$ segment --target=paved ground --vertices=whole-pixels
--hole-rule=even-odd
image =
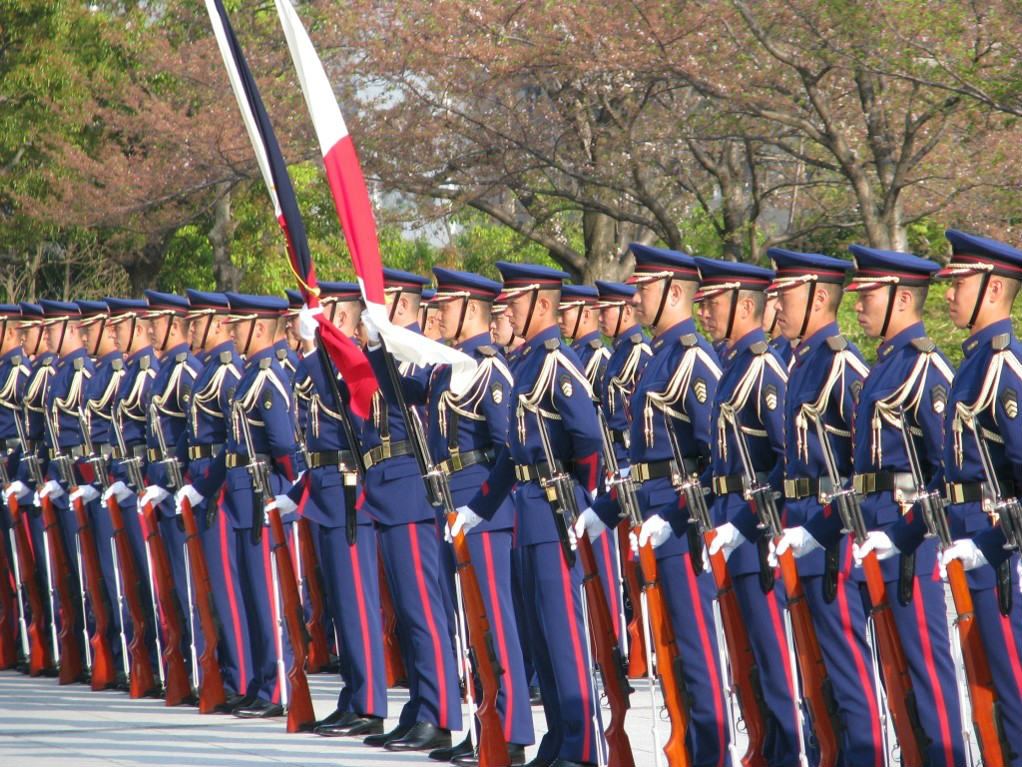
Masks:
[[[200,715],[191,707],[167,708],[158,700],[130,700],[126,694],[111,691],[93,692],[85,685],[61,686],[52,678],[31,678],[14,671],[1,671],[0,676],[0,767],[106,767],[113,765],[232,767],[278,764],[308,767],[384,767],[388,765],[433,764],[420,754],[396,755],[367,747],[352,739],[329,739],[307,734],[286,734],[283,720],[245,721],[223,715]],[[669,726],[664,713],[652,718],[647,685],[637,680],[627,724],[637,766],[655,765],[651,724],[655,721],[661,740],[667,737]],[[333,710],[337,692],[338,678],[322,674],[309,677],[317,715],[324,716]],[[389,711],[395,717],[408,696],[404,690],[391,689],[389,695]],[[541,708],[532,709],[538,736],[543,732]],[[535,753],[535,746],[526,751],[530,759]]]

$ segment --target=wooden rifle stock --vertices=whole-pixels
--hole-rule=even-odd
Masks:
[[[583,572],[583,584],[589,613],[590,627],[596,659],[599,666],[611,713],[610,722],[604,733],[608,746],[608,763],[620,767],[635,767],[629,739],[624,725],[631,691],[616,635],[613,618],[610,612],[592,545],[587,534],[583,534],[577,541]]]
[[[276,563],[283,616],[293,656],[292,664],[286,673],[290,684],[287,718],[287,732],[308,731],[316,721],[310,691],[304,668],[306,660],[306,641],[302,608],[299,596],[294,568],[280,513],[270,499],[265,510],[269,521],[271,540],[271,553]]]
[[[38,575],[37,562],[32,549],[31,542],[24,513],[20,509],[17,499],[12,493],[8,498],[8,506],[17,544],[17,557],[31,618],[27,626],[30,651],[28,662],[30,676],[37,676],[52,669],[53,662],[48,645],[44,637],[44,603]]]
[[[882,666],[888,701],[904,765],[925,765],[923,753],[925,743],[919,742],[925,737],[919,718],[906,660],[891,608],[885,580],[875,551],[870,551],[861,563],[866,579],[876,636],[878,655]]]
[[[142,593],[143,585],[140,574],[140,567],[136,560],[128,538],[122,510],[115,497],[110,497],[107,502],[107,507],[110,514],[117,557],[123,585],[123,592],[132,626],[132,638],[128,647],[130,658],[130,682],[129,695],[133,698],[139,698],[151,693],[159,687],[153,671],[148,649],[145,641],[146,625]]]
[[[794,556],[790,550],[777,556],[787,596],[787,604],[800,672],[802,677],[802,690],[810,712],[813,727],[819,746],[819,767],[831,767],[836,764],[840,747],[838,740],[840,722],[837,717],[837,706],[831,681],[825,665],[807,600],[796,567]]]
[[[72,578],[69,559],[59,527],[55,510],[48,495],[41,499],[44,528],[51,552],[51,564],[57,584],[61,625],[58,638],[60,654],[59,683],[63,685],[79,681],[83,674],[83,664],[82,651],[75,636],[75,625],[80,617],[76,608],[77,601],[72,597],[72,592],[77,590]]]
[[[717,588],[717,599],[725,636],[734,684],[748,735],[748,748],[741,761],[745,767],[766,764],[765,746],[767,713],[765,700],[760,681],[758,668],[723,553],[719,551],[709,559]],[[716,532],[712,530],[703,531],[707,557]]]
[[[626,628],[628,639],[628,678],[640,678],[646,676],[648,659],[646,658],[645,645],[642,635],[643,610],[640,597],[641,591],[641,569],[631,550],[628,535],[630,528],[628,524],[621,524],[617,527],[622,572],[625,590],[631,606],[631,617]]]
[[[168,554],[158,527],[157,513],[150,502],[143,510],[145,540],[149,548],[152,569],[162,621],[164,639],[162,648],[163,660],[165,664],[166,706],[172,706],[185,702],[191,695],[190,681],[181,647],[184,635],[183,619]]]
[[[686,744],[687,734],[690,720],[688,694],[685,689],[680,657],[667,606],[659,583],[657,562],[652,548],[648,543],[639,550],[639,566],[642,577],[642,589],[645,595],[651,636],[656,662],[656,667],[671,725],[670,735],[663,749],[669,767],[690,767],[692,760]],[[633,527],[634,536],[638,537],[642,525]]]
[[[1001,716],[994,689],[992,677],[979,629],[975,622],[975,612],[963,565],[959,559],[953,559],[947,565],[947,575],[957,615],[955,622],[958,630],[966,672],[971,703],[973,723],[979,742],[980,751],[984,765],[1002,765],[1007,763],[1011,751],[1001,721]]]
[[[476,572],[472,563],[465,532],[459,532],[452,542],[455,558],[457,576],[460,582],[469,642],[474,659],[473,665],[479,678],[482,694],[475,713],[480,726],[478,755],[480,767],[507,767],[511,764],[508,749],[503,732],[503,724],[497,711],[496,701],[500,686],[500,676],[503,672],[496,652],[489,620]],[[453,526],[458,514],[450,511],[447,515],[448,526]]]
[[[203,651],[198,660],[201,671],[199,695],[199,713],[211,713],[226,701],[226,693],[217,656],[218,634],[218,619],[212,596],[213,588],[194,513],[190,501],[186,498],[181,499],[181,515],[185,530],[185,542],[193,576],[197,610],[204,641]]]
[[[300,517],[297,522],[299,550],[296,555],[300,558],[302,574],[308,597],[309,607],[309,617],[304,623],[310,639],[307,664],[309,673],[317,673],[329,664],[330,660],[324,624],[326,610],[321,570],[313,539],[313,534],[309,520]]]
[[[78,525],[78,540],[83,562],[85,586],[87,590],[94,619],[94,631],[89,640],[92,648],[92,663],[91,684],[92,690],[102,690],[113,685],[116,680],[116,672],[111,645],[109,641],[110,615],[106,591],[95,538],[89,524],[88,514],[82,499],[78,498],[72,503]]]
[[[396,612],[384,569],[382,555],[378,545],[378,578],[380,594],[384,651],[387,682],[387,687],[393,687],[407,682],[407,676],[403,661],[397,627]]]

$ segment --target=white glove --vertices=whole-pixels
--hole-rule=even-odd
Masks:
[[[947,576],[946,568],[948,563],[954,559],[960,560],[965,570],[972,570],[989,564],[982,550],[970,539],[957,539],[949,547],[940,553],[939,562],[941,577],[946,580]]]
[[[297,508],[297,506],[289,496],[285,494],[279,494],[281,495],[276,495],[271,503],[267,505],[267,509],[272,508],[279,510],[282,515],[294,512]]]
[[[187,499],[193,507],[198,505],[204,500],[204,496],[198,493],[191,484],[186,484],[175,493],[175,511],[180,514],[183,499]]]
[[[715,556],[718,552],[722,552],[726,561],[736,548],[747,540],[737,528],[732,523],[728,522],[715,528],[715,536],[709,547],[708,552],[709,556]]]
[[[790,549],[792,554],[796,558],[800,558],[822,547],[818,541],[802,526],[785,529],[775,545],[774,541],[770,541],[770,552],[768,558],[768,564],[772,567],[778,567],[778,557]]]
[[[5,498],[9,498],[12,494],[18,501],[24,498],[31,492],[27,486],[20,480],[14,480],[4,488],[3,492]]]
[[[150,503],[154,508],[170,495],[168,491],[161,487],[154,485],[148,485],[143,493],[139,498],[138,503],[139,508],[143,508]]]
[[[96,488],[89,484],[77,486],[71,493],[69,497],[70,502],[74,504],[77,500],[81,499],[84,504],[87,504],[98,498],[100,494]]]
[[[654,549],[662,545],[669,539],[673,532],[668,522],[659,515],[654,514],[643,522],[641,526],[637,542],[638,548],[645,546],[648,542]]]
[[[323,314],[323,310],[320,306],[310,310],[307,306],[301,309],[299,313],[299,335],[302,340],[309,341],[314,340],[320,324],[315,317]]]
[[[124,502],[133,496],[132,492],[123,481],[114,481],[102,495],[102,502],[107,503],[112,496],[119,504]]]
[[[456,511],[456,517],[453,524],[449,526],[447,532],[450,540],[453,540],[461,532],[467,532],[482,522],[483,518],[474,512],[468,505],[458,507]]]
[[[573,527],[573,531],[576,541],[585,531],[592,542],[606,531],[607,527],[591,507],[587,507],[577,518]]]
[[[887,560],[899,552],[887,534],[881,531],[870,531],[861,545],[853,543],[853,556],[856,566],[861,566],[862,561],[871,551],[875,552],[878,560]]]
[[[47,497],[49,497],[54,500],[64,495],[64,491],[57,480],[49,479],[39,490],[39,495],[40,499]]]
[[[361,320],[366,331],[367,339],[371,345],[379,346],[381,338],[379,330],[369,314],[368,310],[363,310],[361,314]]]

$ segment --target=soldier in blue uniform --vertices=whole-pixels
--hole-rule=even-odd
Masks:
[[[922,730],[930,740],[925,752],[930,765],[952,765],[965,763],[959,700],[950,648],[943,586],[937,573],[936,539],[929,539],[911,555],[900,555],[889,539],[912,504],[913,487],[901,427],[902,412],[909,426],[923,436],[918,450],[925,482],[938,486],[942,481],[943,421],[953,369],[926,333],[923,323],[923,308],[930,278],[939,267],[937,263],[908,254],[851,245],[856,271],[847,289],[859,292],[856,310],[860,324],[868,336],[884,339],[858,398],[853,433],[853,487],[862,497],[861,506],[867,529],[872,531],[861,555],[874,548],[880,558],[916,698]],[[839,520],[818,518],[807,523],[807,529],[820,544],[832,545]],[[853,578],[864,579],[860,568],[855,569]]]
[[[332,622],[338,638],[339,671],[343,683],[333,712],[316,723],[315,732],[326,737],[380,735],[387,712],[386,676],[381,623],[376,531],[368,514],[356,507],[359,489],[357,452],[361,449],[356,439],[362,423],[348,408],[348,390],[325,351],[315,350],[317,320],[305,309],[298,323],[304,353],[296,372],[296,394],[307,402],[308,420],[305,430],[309,469],[292,491],[290,499],[311,528],[322,573],[326,604],[326,623]],[[330,321],[349,337],[354,335],[360,312],[358,284],[319,281],[320,305]],[[345,419],[356,441],[350,444]]]
[[[251,674],[246,691],[246,699],[232,710],[239,718],[269,718],[283,715],[282,695],[286,677],[278,672],[278,656],[285,668],[291,664],[291,649],[286,632],[278,636],[278,602],[270,575],[270,533],[264,529],[265,515],[263,500],[258,497],[248,465],[251,460],[262,460],[267,464],[274,497],[283,493],[296,478],[297,452],[294,424],[294,405],[288,380],[275,356],[281,314],[287,306],[286,299],[228,293],[236,347],[246,358],[245,366],[230,405],[240,403],[251,431],[256,456],[250,456],[232,408],[223,414],[233,426],[227,431],[225,446],[214,458],[204,476],[191,476],[191,482],[178,491],[176,501],[186,497],[195,508],[208,498],[213,499],[225,485],[223,512],[227,515],[230,540],[226,546],[232,583],[236,583],[242,600],[237,606],[243,631],[241,644],[250,660]],[[284,512],[285,534],[289,531],[293,516]]]
[[[745,497],[744,467],[739,452],[736,428],[745,436],[752,465],[748,468],[779,490],[784,466],[784,407],[787,375],[783,361],[769,348],[761,323],[766,290],[774,278],[774,271],[752,265],[696,258],[701,278],[700,290],[706,327],[715,340],[728,340],[722,354],[722,373],[714,399],[711,423],[713,514],[718,524],[710,555],[723,549],[758,667],[768,715],[765,751],[770,765],[794,764],[800,758],[792,674],[782,622],[783,597],[779,583],[770,588],[764,573],[773,574],[766,562],[766,542]]]
[[[365,421],[361,440],[366,468],[364,509],[376,522],[388,586],[394,602],[410,696],[393,731],[367,737],[365,743],[395,751],[431,750],[451,747],[451,729],[461,729],[461,712],[456,665],[447,630],[448,621],[440,583],[440,548],[435,509],[431,506],[407,437],[406,415],[396,403],[380,344],[379,333],[365,312],[361,316],[368,335],[370,359],[382,387],[374,399],[371,417]],[[421,333],[417,321],[422,289],[428,279],[400,270],[384,269],[384,281],[391,323]],[[402,364],[400,372],[405,390],[426,390],[430,369]]]
[[[556,322],[561,286],[567,274],[547,267],[498,262],[515,332],[525,338],[510,395],[511,416],[506,447],[502,448],[487,479],[469,503],[459,507],[453,531],[476,526],[497,513],[517,479],[518,488],[514,495],[521,584],[524,593],[525,623],[542,693],[547,730],[532,765],[562,767],[595,763],[599,752],[598,701],[594,698],[589,677],[589,649],[583,623],[580,593],[582,566],[577,561],[570,567],[563,551],[567,532],[559,528],[539,480],[562,467],[550,467],[541,443],[540,428],[547,429],[553,453],[576,478],[575,495],[580,508],[587,508],[599,480],[600,431],[589,385],[582,373],[579,360],[561,340]],[[560,418],[551,418],[543,413],[557,413]]]
[[[420,317],[419,321],[424,335],[431,340],[439,340],[443,337],[439,327],[439,306],[433,302],[437,291],[433,288],[423,288],[420,306]]]
[[[214,457],[222,451],[227,439],[230,407],[244,366],[234,344],[227,295],[187,289],[192,336],[192,347],[198,351],[202,367],[188,391],[182,391],[181,400],[185,408],[187,424],[185,435],[176,445],[176,456],[182,466],[182,475],[188,483],[207,476]],[[231,557],[224,557],[224,551],[234,540],[223,508],[223,493],[218,493],[193,508],[211,582],[213,601],[221,627],[217,656],[228,698],[221,708],[227,712],[255,701],[244,696],[253,671],[245,642],[244,615],[239,606],[244,604],[236,574],[231,567]],[[201,654],[205,639],[201,631],[195,637],[197,652]],[[202,595],[195,594],[193,598],[196,602]]]
[[[720,372],[716,358],[708,343],[697,334],[690,310],[699,279],[695,261],[686,254],[632,243],[636,269],[629,282],[635,286],[633,304],[638,321],[653,329],[652,354],[636,378],[627,409],[631,416],[628,435],[628,460],[644,519],[639,543],[651,542],[656,552],[659,577],[677,639],[685,686],[691,703],[687,744],[694,764],[723,764],[729,750],[721,672],[712,611],[715,588],[711,575],[693,567],[691,543],[698,540],[687,513],[680,509],[679,496],[671,478],[677,464],[668,428],[675,432],[685,475],[698,474],[707,467],[714,433],[711,428],[710,411]],[[618,522],[616,498],[604,494],[581,517],[590,531]],[[641,356],[642,339],[634,339],[624,345],[631,355]]]
[[[1019,550],[1005,547],[1006,539],[1001,525],[993,525],[984,504],[994,499],[980,456],[978,440],[984,439],[1004,497],[1019,497],[1022,492],[1022,429],[1019,416],[1019,397],[1022,392],[1022,346],[1015,334],[1010,313],[1022,282],[1022,251],[1003,243],[951,229],[946,234],[953,250],[951,261],[936,276],[951,280],[946,294],[950,317],[956,326],[972,332],[963,344],[964,359],[952,383],[945,408],[943,462],[949,529],[956,542],[941,555],[942,564],[959,557],[966,568],[976,618],[986,653],[1000,710],[1001,724],[1013,755],[1005,753],[1006,764],[1022,764],[1022,605],[1019,589]],[[921,541],[925,530],[919,519],[891,535],[900,550],[911,551]],[[998,580],[1009,601],[1007,615],[1003,615],[997,592]]]
[[[594,286],[569,284],[562,287],[558,323],[563,337],[567,340],[582,364],[582,371],[595,394],[600,391],[611,351],[602,338],[599,326],[599,292]],[[594,538],[592,542],[609,609],[613,617],[616,637],[620,640],[623,632],[622,620],[623,616],[620,571],[620,557],[614,532]]]
[[[825,511],[819,499],[834,491],[827,478],[827,467],[817,434],[815,417],[818,413],[830,435],[839,474],[845,478],[851,475],[851,435],[856,399],[868,370],[858,349],[840,333],[836,320],[845,276],[853,263],[823,255],[772,248],[767,251],[777,270],[771,289],[777,293],[777,334],[797,344],[790,366],[785,405],[785,459],[783,523],[787,530],[777,546],[781,552],[791,547],[798,558],[797,567],[810,609],[837,707],[839,746],[838,765],[883,764],[883,740],[874,680],[874,666],[866,635],[866,616],[858,585],[850,576],[852,564],[851,542],[846,538],[826,552],[820,549],[803,525]]]
[[[448,477],[456,507],[470,500],[488,475],[497,453],[506,444],[512,376],[503,357],[489,341],[490,303],[501,291],[501,284],[470,273],[434,268],[438,322],[441,337],[478,361],[477,371],[465,391],[457,395],[450,390],[450,370],[446,365],[435,368],[427,391],[428,435],[433,460]],[[493,635],[497,662],[504,671],[497,702],[513,763],[524,763],[524,746],[535,742],[527,683],[512,598],[511,557],[514,509],[510,499],[501,504],[491,519],[471,530],[466,537],[474,568],[478,576]],[[444,546],[444,578],[450,611],[455,611],[454,561],[451,546]],[[441,754],[461,765],[478,763],[468,740],[460,753]]]

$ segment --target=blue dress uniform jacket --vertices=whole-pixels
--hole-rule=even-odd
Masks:
[[[148,450],[159,453],[159,441],[156,431],[157,425],[149,416],[150,407],[154,405],[159,417],[159,425],[169,452],[173,455],[178,444],[186,441],[185,435],[188,415],[195,379],[202,367],[197,358],[190,352],[187,343],[182,343],[167,351],[158,372],[143,397],[147,418],[146,439]],[[148,479],[151,483],[165,487],[170,483],[164,467],[151,462]],[[164,511],[171,512],[169,503],[165,502]]]
[[[53,436],[47,430],[46,439],[51,447],[69,448],[82,445],[83,439],[78,415],[86,396],[86,391],[95,369],[94,364],[84,348],[80,348],[58,359],[55,372],[47,385],[46,401],[56,433],[57,446],[53,445]]]
[[[125,361],[121,351],[113,351],[100,358],[96,364],[96,371],[89,383],[86,394],[86,408],[93,443],[99,450],[101,445],[109,445],[115,442],[111,427],[111,419],[118,389],[125,372]]]
[[[629,402],[638,380],[652,352],[649,343],[637,324],[621,333],[616,339],[603,376],[596,391],[614,440],[615,453],[620,466],[627,466],[629,459],[630,429]]]
[[[126,447],[130,450],[137,445],[143,445],[146,441],[146,428],[148,417],[146,410],[150,387],[160,368],[160,364],[151,345],[130,354],[125,363],[125,370],[117,394],[116,416],[120,424]]]
[[[18,463],[21,451],[15,419],[24,417],[21,405],[30,373],[29,362],[22,349],[15,348],[0,357],[0,445],[3,449],[3,458],[7,463],[7,470],[10,480],[17,478]]]
[[[830,444],[840,476],[846,481],[851,473],[851,436],[857,397],[862,388],[868,369],[859,350],[840,334],[836,323],[830,323],[801,342],[795,351],[789,373],[785,403],[786,440],[785,449],[785,469],[786,491],[794,483],[810,484],[822,482],[830,492],[826,466],[813,413],[819,413],[830,437]],[[825,511],[819,501],[819,491],[806,490],[801,497],[785,497],[782,521],[785,527],[803,526]],[[818,550],[798,559],[798,572],[803,575],[821,575],[824,571],[824,551]]]
[[[768,342],[770,349],[780,357],[785,366],[790,365],[794,355],[794,348],[790,340],[786,337],[778,333],[770,338]]]
[[[571,346],[581,364],[581,369],[594,391],[599,391],[607,366],[610,355],[610,350],[604,342],[599,331],[594,331],[572,341]]]

